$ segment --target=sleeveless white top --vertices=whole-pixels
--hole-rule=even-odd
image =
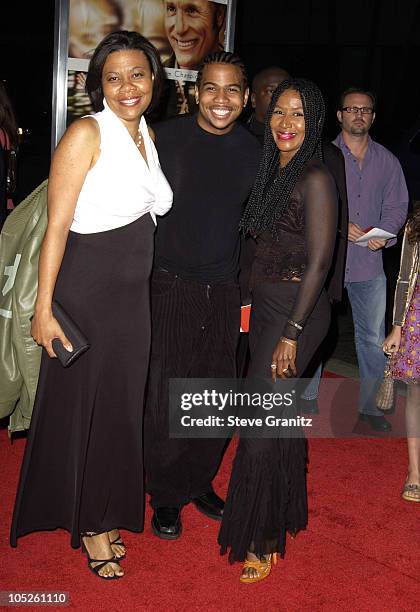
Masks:
[[[104,110],[91,116],[98,122],[101,140],[99,157],[96,163],[87,174],[79,196],[70,230],[81,234],[102,232],[127,225],[149,212],[156,224],[156,215],[163,215],[171,208],[173,197],[172,191],[161,169],[156,149],[150,137],[145,119],[141,116],[140,129],[145,147],[148,163],[147,165],[125,126],[111,110],[104,99]]]

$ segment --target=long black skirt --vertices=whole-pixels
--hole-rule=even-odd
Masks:
[[[113,230],[92,234],[78,234],[70,231],[55,289],[55,297],[79,326],[91,343],[90,349],[68,368],[63,368],[57,359],[51,359],[43,352],[36,398],[18,488],[11,530],[11,545],[16,546],[17,538],[33,531],[61,528],[70,531],[72,547],[80,545],[80,533],[87,531],[100,532],[117,528],[142,531],[144,516],[144,485],[142,440],[143,398],[149,362],[150,330],[149,280],[153,256],[154,222],[147,214],[128,225]]]
[[[307,442],[303,436],[297,437],[265,438],[240,438],[234,462],[218,541],[221,547],[221,555],[230,549],[229,562],[243,561],[248,551],[260,556],[278,551],[283,557],[285,550],[286,531],[293,533],[305,528],[307,524],[307,496],[306,483],[307,461]],[[277,283],[261,283],[254,289],[250,328],[250,341],[251,361],[247,378],[267,379],[271,377],[270,365],[275,347],[281,336],[285,323],[290,317],[300,283],[289,281],[282,281]],[[323,290],[299,338],[296,362],[297,373],[296,388],[307,367],[328,330],[330,321],[330,308],[327,296]]]

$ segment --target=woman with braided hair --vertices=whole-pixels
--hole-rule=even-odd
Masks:
[[[271,378],[271,391],[282,391],[275,386],[276,378],[293,378],[298,383],[313,356],[326,334],[330,323],[330,306],[324,287],[335,244],[337,220],[337,196],[335,184],[322,159],[321,142],[325,111],[322,94],[314,83],[304,79],[290,79],[281,83],[273,94],[266,120],[263,153],[257,177],[241,222],[241,230],[255,237],[257,244],[251,275],[251,287],[253,298],[250,331],[251,360],[248,378],[263,380]],[[232,472],[219,538],[222,555],[230,548],[229,561],[245,561],[240,580],[244,582],[256,582],[268,576],[278,553],[283,557],[287,530],[292,536],[307,525],[306,458],[306,441],[303,436],[278,434],[277,438],[240,438]]]

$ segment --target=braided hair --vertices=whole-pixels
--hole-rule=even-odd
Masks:
[[[245,90],[248,85],[248,79],[244,63],[239,56],[234,53],[226,51],[217,51],[207,55],[202,61],[199,67],[196,82],[197,86],[199,89],[204,69],[206,65],[219,63],[222,64],[229,64],[238,67],[241,72],[243,81],[243,89]]]
[[[321,137],[325,116],[325,104],[319,88],[312,82],[306,79],[298,78],[291,78],[282,82],[273,93],[272,98],[265,121],[264,143],[262,156],[258,172],[245,210],[240,223],[240,227],[243,233],[250,233],[255,236],[267,230],[277,237],[276,226],[283,214],[296,184],[309,160],[314,157],[322,159]],[[305,125],[305,136],[302,145],[285,167],[280,169],[279,162],[280,154],[272,135],[270,124],[274,109],[280,95],[285,91],[290,89],[299,92],[303,106]]]

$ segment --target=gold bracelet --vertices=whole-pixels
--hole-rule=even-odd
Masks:
[[[290,340],[283,337],[282,337],[280,341],[290,345],[296,348],[297,344],[297,341]]]

